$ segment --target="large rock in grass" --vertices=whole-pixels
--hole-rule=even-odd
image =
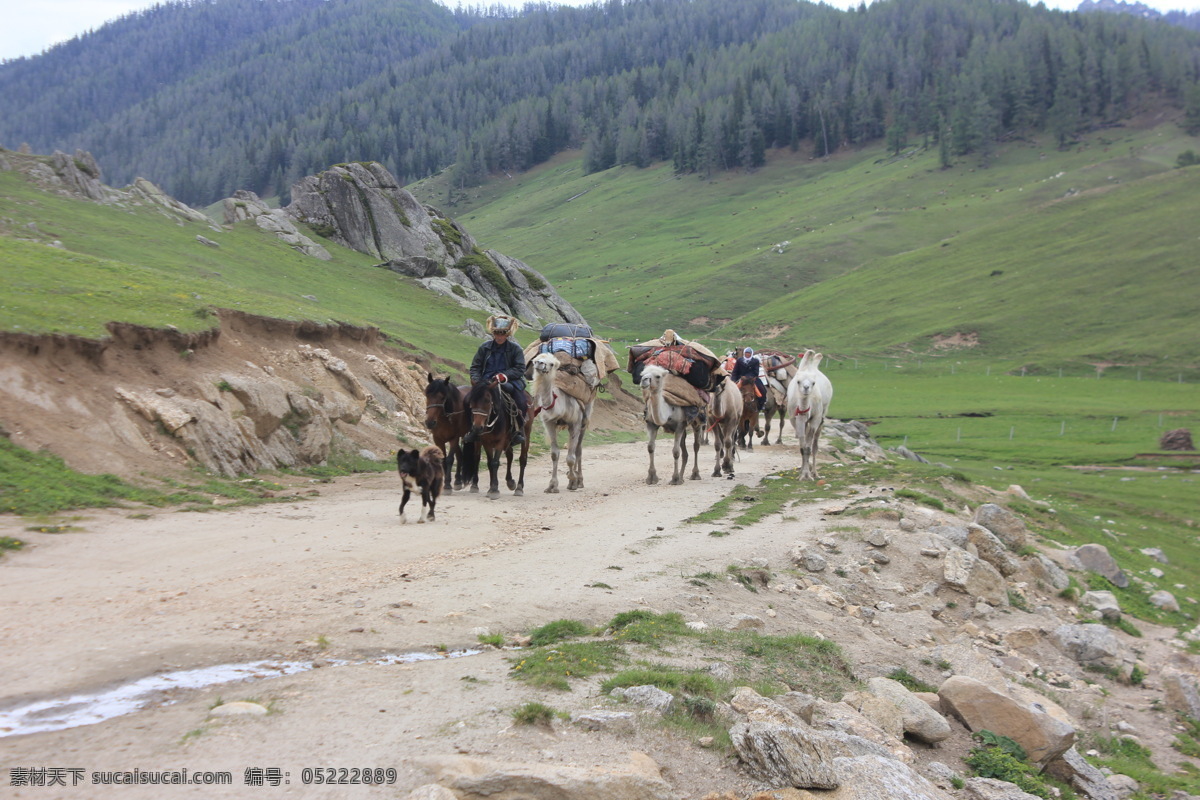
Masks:
[[[972,731],[986,730],[1015,740],[1026,752],[1031,763],[1042,765],[1058,757],[1074,744],[1076,736],[1074,728],[1037,707],[1019,702],[1002,689],[965,676],[953,676],[945,681],[938,691],[943,707],[960,720]]]
[[[1129,579],[1110,554],[1106,547],[1100,544],[1090,543],[1076,549],[1073,554],[1084,569],[1102,576],[1119,588],[1127,588],[1129,584]]]
[[[840,784],[831,764],[838,752],[827,739],[807,726],[783,725],[772,722],[751,720],[735,724],[729,732],[734,748],[747,771],[752,777],[776,788],[807,788],[834,789]]]

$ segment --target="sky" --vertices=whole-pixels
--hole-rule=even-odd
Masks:
[[[0,0],[0,17],[4,22],[0,27],[0,59],[8,59],[39,54],[46,49],[131,12],[151,7],[164,0]],[[1164,12],[1172,10],[1185,10],[1190,12],[1200,10],[1200,0],[1141,0],[1147,5]],[[1047,0],[1046,4],[1052,8],[1075,9],[1080,0]],[[829,4],[844,7],[857,5],[858,0],[827,0]],[[549,0],[568,5],[582,5],[594,0]],[[513,0],[512,5],[522,5],[523,1]]]

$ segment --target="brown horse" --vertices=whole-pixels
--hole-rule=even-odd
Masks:
[[[472,448],[478,447],[487,454],[490,482],[487,496],[494,499],[499,496],[498,475],[500,457],[503,452],[507,457],[506,472],[506,486],[518,496],[523,496],[524,477],[532,428],[532,415],[528,415],[524,426],[525,440],[521,445],[519,464],[519,478],[515,482],[512,475],[513,449],[510,439],[512,435],[508,407],[499,394],[503,391],[493,382],[475,384],[468,392],[466,402],[471,414],[471,430],[476,434],[476,441]],[[473,465],[473,484],[478,485],[478,457],[466,459]]]
[[[460,442],[462,437],[470,430],[471,416],[465,404],[465,398],[469,387],[460,387],[453,385],[449,378],[435,379],[432,374],[428,374],[428,383],[424,391],[426,402],[425,426],[431,431],[433,442],[443,453],[444,491],[452,493],[450,473],[454,472],[454,488],[461,489],[472,476]],[[472,489],[477,491],[477,475]]]
[[[738,446],[752,452],[754,435],[759,434],[758,423],[758,412],[757,397],[755,381],[752,377],[747,376],[740,379],[737,383],[737,387],[740,392],[743,403],[740,420],[737,427],[737,438]]]

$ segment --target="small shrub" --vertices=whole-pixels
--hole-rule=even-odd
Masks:
[[[891,672],[887,677],[901,684],[910,691],[915,692],[923,692],[936,693],[937,689],[913,676],[904,667],[899,667]]]
[[[539,725],[548,727],[552,725],[553,720],[557,713],[554,709],[538,702],[528,702],[510,712],[516,725]]]
[[[480,634],[477,639],[479,643],[491,646],[500,649],[504,644],[504,637],[499,634]]]
[[[576,620],[562,619],[547,624],[534,630],[530,635],[532,646],[538,647],[569,639],[581,637],[590,633],[590,629],[583,623]]]

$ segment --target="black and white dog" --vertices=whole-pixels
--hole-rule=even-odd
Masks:
[[[402,482],[403,494],[399,509],[401,523],[407,523],[404,510],[411,494],[420,490],[422,502],[422,511],[417,523],[426,521],[425,506],[429,507],[427,520],[434,522],[436,501],[441,492],[443,480],[443,454],[437,446],[431,445],[421,450],[410,450],[400,449],[397,453],[397,467]]]

